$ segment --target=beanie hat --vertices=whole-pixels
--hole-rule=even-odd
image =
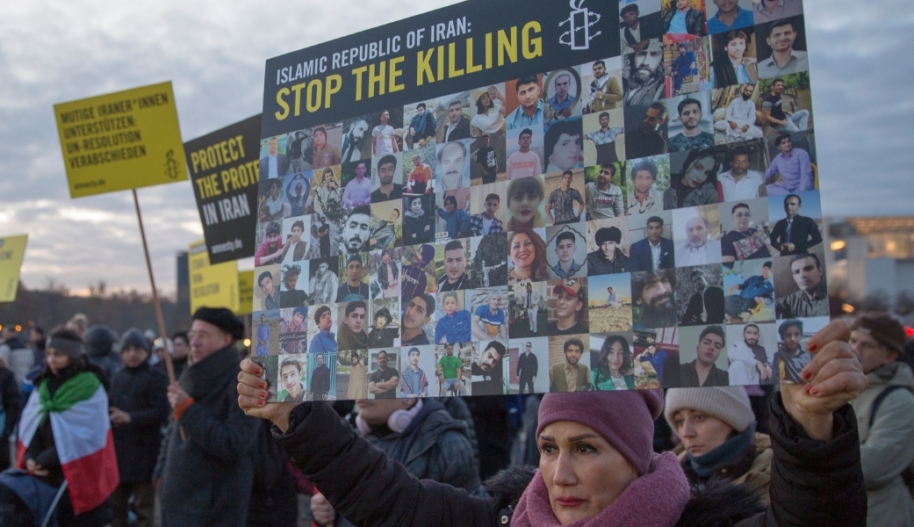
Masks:
[[[903,351],[906,337],[904,328],[895,320],[890,316],[884,313],[866,313],[857,318],[852,325],[851,329],[855,331],[860,331],[869,335],[890,351],[894,351],[900,355]]]
[[[551,423],[562,421],[572,421],[589,427],[605,439],[643,475],[648,472],[653,455],[654,420],[662,413],[662,390],[640,390],[587,393],[545,394],[539,407],[538,418],[537,436]]]
[[[434,248],[430,245],[425,244],[421,246],[420,250],[420,254],[423,261],[423,265],[427,265],[431,261],[433,260],[435,253]]]
[[[666,406],[664,413],[667,421],[674,430],[673,417],[677,411],[684,409],[699,410],[719,419],[727,424],[738,432],[745,432],[756,420],[746,390],[741,386],[729,386],[727,387],[675,388],[668,389],[666,400]]]
[[[139,330],[131,329],[126,332],[122,339],[121,346],[121,352],[132,346],[144,349],[147,353],[151,353],[151,343]]]
[[[244,334],[244,325],[228,308],[217,308],[201,307],[193,315],[193,320],[200,320],[212,324],[227,333],[231,335],[234,340],[240,340]]]

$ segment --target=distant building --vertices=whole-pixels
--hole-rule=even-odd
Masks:
[[[830,295],[842,298],[845,302],[859,302],[869,295],[884,293],[889,306],[893,305],[898,291],[905,290],[914,295],[914,216],[901,217],[865,217],[825,218],[826,246],[826,261]]]

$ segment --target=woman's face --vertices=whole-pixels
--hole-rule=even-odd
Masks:
[[[692,188],[696,188],[707,180],[707,172],[713,168],[715,163],[713,156],[705,156],[694,161],[687,169],[682,180],[684,186]]]
[[[731,426],[719,419],[699,410],[691,409],[684,409],[676,412],[673,417],[674,430],[680,437],[687,451],[694,456],[699,456],[705,454],[724,443],[735,430]]]
[[[607,361],[607,365],[611,373],[618,375],[624,361],[624,352],[622,344],[616,340],[611,346],[606,361]]]
[[[511,195],[509,204],[509,208],[512,213],[513,218],[518,222],[525,223],[531,222],[537,213],[542,199],[536,194],[531,192],[519,192]]]
[[[539,468],[547,488],[552,510],[556,518],[562,525],[595,517],[615,501],[633,480],[638,477],[636,469],[607,441],[588,426],[570,421],[559,421],[547,425],[538,436],[538,446],[541,453]]]
[[[48,348],[46,352],[46,362],[51,372],[56,375],[64,368],[70,365],[72,362],[71,358],[54,348]]]
[[[528,235],[523,233],[514,236],[511,243],[510,254],[516,268],[521,269],[527,269],[531,268],[536,257],[536,247]]]
[[[296,289],[298,279],[298,275],[293,274],[287,277],[285,281],[285,285],[287,290],[291,291]]]
[[[484,108],[489,108],[491,105],[491,99],[488,93],[483,93],[480,97],[480,101],[482,104]]]

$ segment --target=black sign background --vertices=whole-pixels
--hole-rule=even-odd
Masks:
[[[211,264],[216,264],[253,256],[255,252],[254,241],[250,235],[255,229],[257,217],[257,198],[260,143],[259,136],[261,125],[261,115],[257,115],[185,143],[184,147],[187,165],[193,188]],[[239,159],[222,164],[213,169],[199,171],[195,175],[192,155],[210,147],[215,147],[224,141],[237,138],[240,134],[242,141],[244,156]],[[250,163],[246,169],[247,175],[254,174],[257,179],[245,187],[226,190],[221,187],[222,171],[236,169]],[[250,214],[224,221],[219,211],[220,202],[225,200],[234,201],[245,200]],[[198,181],[214,174],[220,183],[221,193],[216,196],[203,197]],[[220,221],[208,224],[207,215],[203,208],[208,206],[216,214]]]
[[[470,0],[465,2],[368,30],[267,60],[265,72],[262,138],[373,112],[386,105],[394,106],[457,92],[534,73],[540,73],[619,55],[619,4],[612,0],[498,0]],[[532,21],[538,22],[542,29],[533,37],[541,39],[542,55],[526,60],[518,48],[518,62],[504,64],[478,72],[416,85],[417,54],[434,49],[433,69],[436,69],[438,46],[443,45],[447,54],[449,43],[455,43],[455,63],[458,69],[466,64],[466,40],[472,37],[474,41],[473,63],[484,64],[485,35],[491,32],[495,43],[498,31],[516,27],[519,42],[524,25]],[[277,102],[277,92],[298,84],[321,80],[334,73],[342,77],[341,89],[332,96],[330,107],[308,113],[304,101],[307,88],[302,89],[300,115],[294,116],[294,104],[289,116],[282,120],[275,118],[283,109]],[[363,85],[362,100],[356,101],[356,83],[352,69],[382,62],[398,56],[406,57],[399,67],[402,73],[398,81],[406,86],[404,90],[368,98]],[[332,56],[362,45],[381,42],[386,46],[388,37],[400,36],[400,52],[334,69],[332,67]],[[278,72],[283,68],[295,66],[326,57],[327,70],[305,78],[277,84]],[[448,23],[466,17],[467,33],[431,43],[429,35],[433,25]],[[579,29],[585,16],[593,24],[586,28],[591,38],[584,49],[575,49],[560,42],[569,40],[568,32],[572,19]],[[424,28],[424,40],[413,48],[407,48],[408,33]],[[584,30],[574,32],[579,43],[583,42]],[[293,96],[286,96],[286,102],[293,102]],[[449,59],[445,58],[445,73]]]

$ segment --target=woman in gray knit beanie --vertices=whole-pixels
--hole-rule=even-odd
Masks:
[[[667,391],[664,415],[672,428],[682,442],[675,450],[685,473],[692,485],[704,483],[713,478],[724,479],[749,486],[767,503],[771,461],[773,454],[769,435],[755,432],[756,423],[746,390],[741,386],[707,388],[674,388]]]

